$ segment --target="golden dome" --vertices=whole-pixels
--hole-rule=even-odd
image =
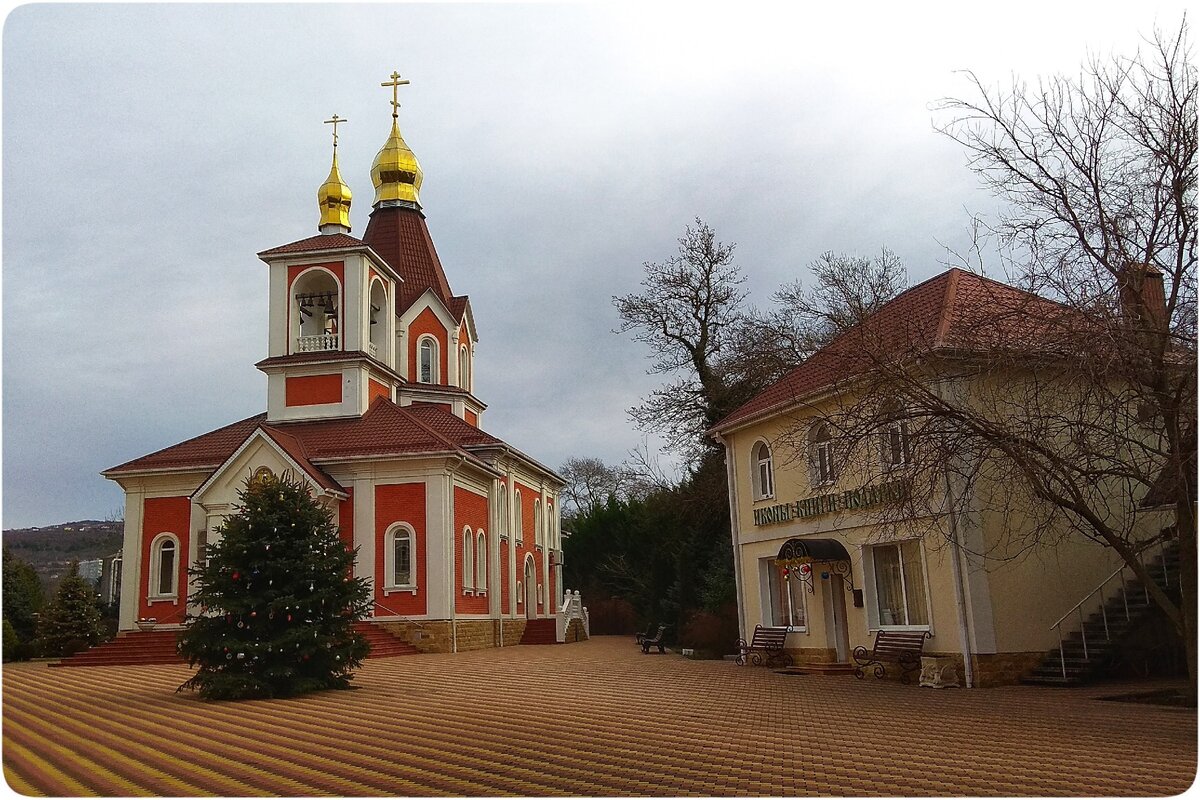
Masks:
[[[375,189],[374,205],[387,201],[407,201],[419,207],[419,192],[423,179],[423,174],[415,156],[404,141],[400,133],[397,122],[394,115],[392,130],[386,142],[375,158],[370,172]]]
[[[327,225],[343,226],[348,232],[350,228],[349,215],[352,197],[352,192],[340,174],[337,155],[335,148],[331,169],[328,177],[318,190],[318,200],[320,208],[320,218],[319,229],[323,229]]]

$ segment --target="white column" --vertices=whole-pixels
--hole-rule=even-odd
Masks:
[[[549,496],[544,481],[540,485],[540,498],[542,511],[541,518],[541,526],[542,556],[541,573],[543,608],[543,615],[550,615],[554,613],[553,600],[550,595],[550,583],[549,579],[550,569],[549,514],[547,502]]]
[[[379,578],[375,574],[375,551],[376,547],[375,516],[375,488],[373,478],[358,478],[353,481],[352,507],[353,511],[354,544],[359,548],[355,568],[355,576],[368,579],[371,583],[373,598],[375,582]],[[375,611],[374,606],[370,615],[374,616]]]
[[[132,630],[135,626],[137,612],[143,589],[140,585],[140,573],[143,533],[142,528],[144,493],[139,489],[126,491],[122,558],[121,591],[119,610],[119,629],[124,630]]]
[[[427,612],[431,619],[449,619],[453,612],[454,573],[453,550],[453,539],[446,533],[453,527],[451,477],[446,474],[432,476],[426,482],[426,584]]]

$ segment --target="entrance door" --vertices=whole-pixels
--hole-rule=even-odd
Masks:
[[[532,619],[536,618],[537,588],[536,581],[536,571],[533,559],[530,558],[525,561],[524,577],[525,607],[527,619]]]
[[[828,647],[836,651],[836,660],[840,663],[848,663],[850,658],[846,604],[846,588],[842,575],[831,574],[826,584],[826,595]]]

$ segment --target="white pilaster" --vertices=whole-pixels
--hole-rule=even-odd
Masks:
[[[143,531],[142,527],[144,500],[144,493],[140,488],[126,491],[122,558],[121,593],[119,612],[119,629],[124,630],[132,630],[135,626],[139,604],[143,590],[140,584],[141,560]]]
[[[367,477],[355,478],[352,484],[353,491],[352,500],[354,527],[354,545],[359,548],[355,566],[355,576],[369,580],[373,591],[379,576],[375,575],[376,526],[375,513],[375,487],[373,478]]]

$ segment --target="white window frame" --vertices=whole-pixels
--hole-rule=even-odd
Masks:
[[[928,631],[934,633],[934,616],[925,548],[920,536],[859,546],[860,556],[863,567],[864,589],[866,596],[868,631],[872,633],[880,630],[891,631],[911,631],[915,632]],[[879,607],[875,574],[875,547],[895,546],[901,562],[900,574],[906,614],[908,613],[908,589],[904,579],[903,556],[900,546],[909,541],[917,541],[921,560],[921,573],[923,582],[928,623],[915,625],[881,625],[880,620]]]
[[[476,551],[475,566],[476,574],[475,585],[477,593],[481,595],[486,595],[488,587],[488,571],[489,563],[487,547],[487,540],[485,531],[481,528],[476,531]]]
[[[807,591],[799,578],[794,579],[797,587],[796,592],[799,596],[803,610],[804,624],[800,625],[794,624],[780,626],[776,624],[773,618],[773,612],[774,604],[771,592],[770,575],[773,570],[777,570],[776,559],[773,557],[759,559],[761,596],[762,624],[768,627],[787,627],[790,632],[809,633],[809,627],[808,623],[810,611],[807,600]],[[794,608],[788,612],[790,617],[794,618]],[[793,579],[789,578],[789,592],[793,583]],[[794,598],[788,597],[790,603],[795,603]]]
[[[422,334],[418,339],[416,344],[417,350],[416,377],[419,384],[440,384],[440,346],[436,337],[430,334]],[[424,380],[423,361],[423,356],[426,345],[430,345],[431,361],[429,374],[430,380]]]
[[[522,544],[524,531],[523,528],[523,508],[521,490],[517,487],[514,491],[514,505],[516,523],[515,524],[514,538],[517,544]]]
[[[474,564],[475,540],[474,533],[469,525],[464,528],[463,535],[462,581],[464,595],[470,595],[475,593],[475,569]]]
[[[535,498],[534,507],[534,541],[535,547],[543,547],[543,517],[542,506],[540,498]]]
[[[884,471],[888,472],[905,469],[912,463],[911,448],[907,420],[901,419],[887,421],[880,434],[881,463]],[[893,461],[891,457],[893,453],[892,442],[893,435],[898,436],[900,445],[900,461]]]
[[[178,602],[180,560],[183,555],[179,538],[176,534],[169,532],[161,532],[152,539],[150,547],[150,569],[148,575],[147,598],[148,602],[163,601]],[[171,574],[171,589],[169,593],[160,592],[161,578],[161,559],[163,546],[168,543],[172,545],[174,556],[174,562]]]
[[[459,355],[459,384],[461,388],[470,391],[470,362],[469,349],[465,344],[460,346]]]
[[[774,498],[773,454],[769,445],[766,441],[761,439],[756,441],[751,451],[752,484],[754,491],[755,500],[764,500]],[[762,453],[766,453],[765,459]]]
[[[398,522],[390,526],[384,536],[384,596],[393,593],[406,592],[415,594],[417,590],[417,539],[415,530],[412,525],[406,522]],[[406,584],[395,584],[395,543],[397,535],[402,533],[408,539],[409,547],[410,582]]]
[[[810,426],[807,444],[810,469],[810,482],[813,488],[833,485],[838,479],[835,456],[834,437],[827,422],[819,420]],[[815,441],[821,430],[829,437],[821,441]],[[822,457],[827,468],[827,475],[822,470]]]

